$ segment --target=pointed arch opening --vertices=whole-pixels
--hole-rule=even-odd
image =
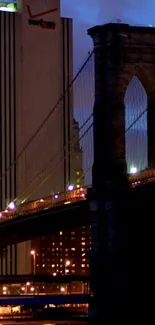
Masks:
[[[140,80],[135,76],[133,76],[126,90],[124,99],[125,111],[125,130],[126,130],[125,134],[126,156],[126,160],[128,173],[131,173],[133,169],[139,171],[145,169],[148,165],[148,159],[147,136],[147,115],[148,97],[144,88]]]

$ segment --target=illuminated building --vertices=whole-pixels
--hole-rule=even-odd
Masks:
[[[48,273],[54,276],[69,274],[84,275],[89,275],[90,250],[91,244],[90,230],[90,226],[84,226],[81,228],[77,228],[70,231],[65,231],[52,235],[33,240],[32,242],[32,246],[35,251],[36,256],[35,261],[36,265],[35,268],[37,274],[42,274]],[[32,265],[32,274],[34,269],[34,261],[33,256],[31,261]]]
[[[72,95],[70,91],[65,98],[56,108],[52,116],[36,137],[22,154],[20,153],[46,117],[55,106],[62,94],[68,87],[72,79],[72,20],[60,17],[60,1],[27,0],[19,1],[16,6],[15,0],[12,3],[13,11],[16,7],[20,9],[20,12],[8,12],[4,8],[9,7],[11,1],[1,1],[0,20],[1,27],[0,32],[1,41],[0,48],[1,75],[0,96],[1,111],[0,112],[0,151],[1,158],[0,171],[0,199],[1,209],[5,210],[9,203],[17,197],[17,203],[25,199],[29,200],[49,195],[51,193],[59,191],[63,191],[70,182],[72,175],[72,169],[70,155],[70,149],[67,145],[72,136],[73,128],[73,114]],[[29,252],[31,247],[31,242],[28,242],[1,249],[0,268],[0,274],[30,273],[31,261]],[[47,165],[48,167],[41,177],[37,178],[37,176]],[[44,181],[51,170],[55,171],[44,184]],[[59,161],[66,157],[65,163],[60,165]],[[65,153],[62,147],[66,146]],[[50,166],[49,161],[54,161]],[[16,163],[14,162],[18,156]]]

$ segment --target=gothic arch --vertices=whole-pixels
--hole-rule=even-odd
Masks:
[[[136,77],[138,76],[133,76],[127,87],[124,98],[125,114],[125,131],[126,129],[125,138],[125,145],[126,159],[128,172],[130,172],[131,166],[135,166],[139,171],[144,169],[148,166],[147,155],[147,117],[148,97],[146,92],[141,81]]]

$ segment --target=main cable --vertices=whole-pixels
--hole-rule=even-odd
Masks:
[[[67,149],[68,144],[64,145],[66,146],[63,146],[61,151],[57,152],[57,153],[39,173],[31,182],[30,184],[23,189],[20,193],[13,201],[13,202],[17,202],[24,193],[25,192],[34,185],[34,184],[46,171],[51,164],[55,161],[58,156],[62,154],[62,152],[66,147]],[[92,113],[81,126],[79,130],[79,132],[83,129],[90,120],[92,118],[93,114],[94,113]],[[70,145],[76,137],[76,131],[75,133],[71,139],[70,140]],[[62,157],[63,161],[67,158],[66,157]],[[78,144],[80,141],[80,139],[79,139],[76,144]]]
[[[50,111],[46,117],[35,132],[30,138],[26,144],[24,145],[22,149],[5,171],[1,176],[0,179],[1,180],[5,177],[10,169],[16,164],[18,160],[23,154],[36,137],[44,126],[51,116],[55,111],[55,110],[64,98],[69,91],[70,89],[73,85],[76,80],[77,79],[92,56],[94,52],[94,49],[89,55],[87,59],[81,67],[74,78],[73,79],[66,90],[60,97],[59,99],[55,105]]]
[[[44,180],[43,178],[43,180],[36,189],[29,193],[28,196],[24,199],[23,203],[27,201],[42,185],[49,179],[55,170],[54,171],[52,170],[47,176]],[[86,135],[93,125],[93,122],[84,133],[79,139],[77,142],[78,144],[82,139],[85,135]],[[64,159],[68,158],[66,156],[65,158],[63,157],[59,163],[57,165],[55,169],[59,167],[64,161]],[[71,149],[72,149],[71,147],[70,151],[71,153]]]

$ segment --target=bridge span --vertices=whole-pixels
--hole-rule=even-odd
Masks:
[[[7,217],[0,219],[0,247],[3,247],[12,244],[18,243],[42,236],[58,232],[59,231],[67,230],[91,224],[90,216],[89,201],[87,198],[87,192],[84,188],[85,194],[83,195],[77,196],[77,190],[70,194],[66,193],[62,194],[61,202],[55,203],[46,203],[41,200],[28,203],[28,205],[33,205],[33,209],[24,213],[19,213],[19,208],[13,212],[10,211]],[[133,211],[137,210],[138,211],[137,215],[143,214],[145,210],[147,214],[152,213],[154,199],[155,187],[155,171],[148,171],[141,173],[129,177],[129,181],[130,185],[128,190],[121,192],[119,197],[116,197],[119,214],[130,218],[133,214]],[[34,209],[34,203],[39,204]]]

